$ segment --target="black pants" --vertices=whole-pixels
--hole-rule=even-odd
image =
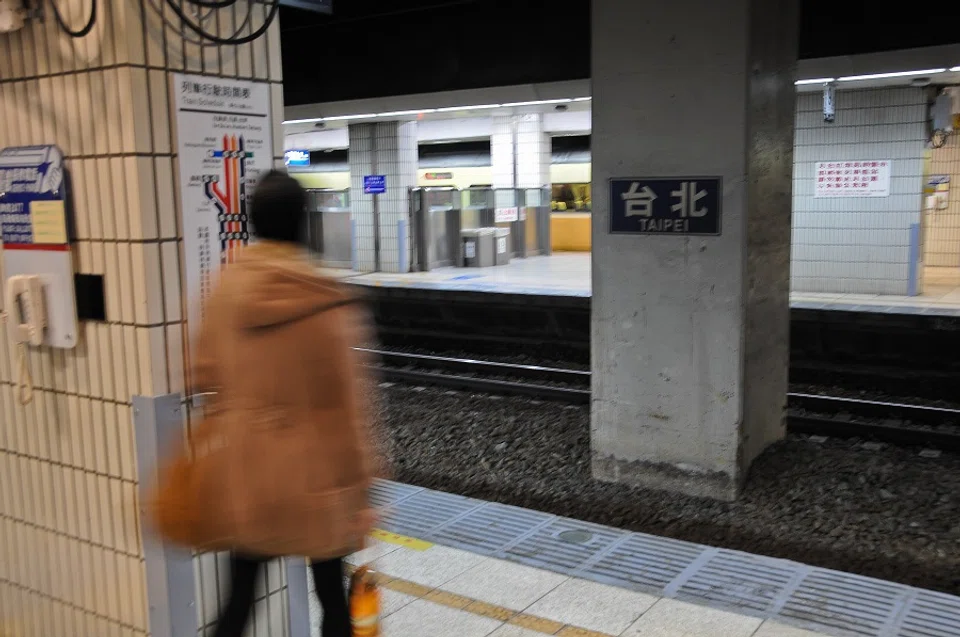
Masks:
[[[231,558],[231,590],[229,600],[218,621],[213,637],[242,637],[254,603],[256,580],[268,560],[233,554]],[[351,624],[344,578],[342,559],[337,558],[332,560],[312,562],[311,567],[314,577],[316,592],[323,610],[321,637],[351,637]]]

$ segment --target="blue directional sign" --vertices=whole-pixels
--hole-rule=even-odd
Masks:
[[[363,188],[365,194],[382,194],[386,192],[386,177],[383,175],[368,175],[363,177]]]
[[[682,235],[698,235],[719,236],[721,230],[722,179],[718,177],[680,177],[676,178],[616,178],[610,180],[610,233],[617,234]]]
[[[289,167],[308,167],[311,165],[310,152],[305,150],[285,150],[284,157],[285,165]]]

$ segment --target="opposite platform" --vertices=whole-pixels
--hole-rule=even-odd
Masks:
[[[327,270],[331,275],[359,285],[459,292],[489,292],[516,295],[557,296],[587,298],[591,297],[591,255],[587,253],[562,253],[549,256],[515,259],[508,265],[485,268],[443,268],[431,271],[404,274],[378,273],[363,274],[345,270]],[[940,284],[929,286],[929,293],[921,296],[898,296],[865,294],[809,293],[796,292],[791,294],[791,307],[796,309],[931,315],[938,316],[960,316],[960,287]]]

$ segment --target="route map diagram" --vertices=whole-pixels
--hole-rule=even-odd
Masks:
[[[253,153],[246,150],[243,136],[224,135],[221,148],[210,152],[211,157],[222,160],[224,180],[221,182],[219,174],[203,176],[204,190],[205,194],[218,211],[219,240],[220,244],[220,262],[223,266],[234,262],[241,248],[249,244],[249,234],[247,204],[248,178],[247,161],[253,159]]]
[[[254,229],[249,219],[248,198],[259,176],[274,166],[273,128],[269,85],[265,83],[194,75],[175,74],[173,80],[177,111],[177,157],[179,165],[179,193],[184,242],[184,258],[188,329],[194,333],[203,315],[205,303],[217,282],[222,269],[235,262],[247,245],[254,241]]]

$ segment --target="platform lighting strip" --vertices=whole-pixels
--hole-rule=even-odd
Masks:
[[[835,82],[846,82],[883,79],[918,76],[924,76],[933,75],[949,71],[954,72],[960,71],[960,66],[956,66],[949,69],[945,68],[940,68],[910,71],[906,71],[859,75],[845,76],[836,78],[830,77],[796,80],[795,84],[799,86],[803,85],[824,84]]]
[[[373,119],[463,111],[468,110],[486,110],[504,108],[562,104],[591,101],[593,97],[579,97],[575,98],[566,98],[503,103],[473,105],[396,111],[377,113],[370,113],[290,120],[283,121],[284,125],[355,120],[362,119]]]
[[[395,117],[421,115],[469,110],[487,110],[505,108],[558,104],[591,101],[593,97],[580,97],[576,98],[567,98],[506,103],[497,103],[435,108],[405,110],[377,113],[368,113],[282,121],[284,125],[357,120],[362,119],[378,119]],[[949,68],[942,68],[844,76],[803,79],[795,81],[796,86],[822,84],[837,82],[848,82],[934,75],[946,72],[960,72],[960,65]]]

